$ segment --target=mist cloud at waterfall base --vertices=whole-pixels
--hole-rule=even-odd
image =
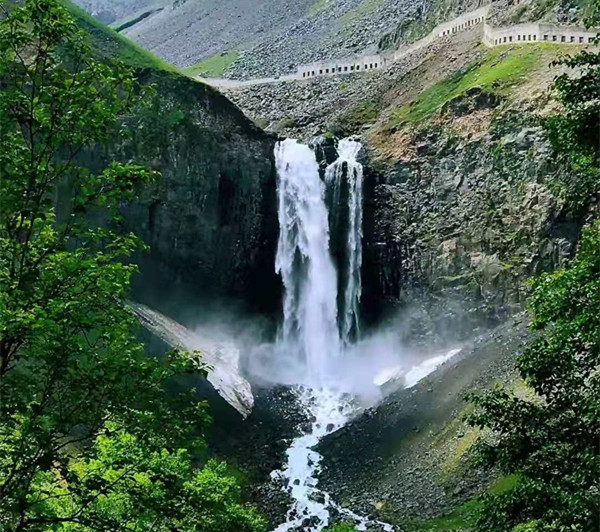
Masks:
[[[213,342],[233,345],[231,352],[239,353],[239,369],[254,388],[270,388],[280,386],[326,387],[356,397],[364,408],[378,403],[391,386],[381,386],[381,380],[387,376],[395,381],[394,390],[403,387],[405,377],[407,385],[414,384],[413,380],[428,374],[445,361],[446,354],[462,345],[453,338],[445,342],[437,338],[434,345],[428,346],[408,344],[406,338],[414,308],[386,320],[385,324],[366,332],[365,336],[353,344],[339,346],[339,352],[323,357],[327,362],[321,368],[322,373],[317,381],[300,349],[277,339],[276,329],[271,318],[246,312],[241,305],[232,300],[221,300],[213,299],[194,305],[182,303],[181,299],[172,301],[163,298],[161,309],[178,320],[194,333]],[[379,378],[378,385],[373,381]]]
[[[460,350],[460,345],[451,342],[441,349],[439,344],[430,348],[408,346],[402,341],[399,326],[376,331],[355,343],[342,348],[341,352],[329,358],[320,377],[319,382],[315,382],[313,374],[299,353],[292,348],[276,342],[257,345],[245,351],[243,358],[243,370],[252,384],[263,386],[300,386],[317,387],[322,386],[356,397],[364,407],[374,406],[384,397],[387,381],[396,381],[394,388],[410,387],[449,360]]]

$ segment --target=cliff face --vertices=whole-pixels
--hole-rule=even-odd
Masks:
[[[557,267],[571,254],[583,219],[568,212],[552,184],[568,171],[554,156],[543,126],[544,117],[556,110],[548,87],[561,70],[547,68],[560,49],[540,46],[488,49],[481,44],[479,28],[441,40],[397,62],[384,71],[295,83],[283,83],[229,90],[227,95],[253,118],[280,134],[306,138],[329,131],[339,137],[359,134],[369,156],[364,180],[365,192],[363,287],[364,316],[375,325],[388,312],[411,308],[410,336],[428,339],[471,336],[478,326],[494,326],[524,305],[528,277]]]
[[[413,316],[415,330],[428,335],[441,333],[448,338],[444,323],[453,322],[452,336],[471,335],[475,327],[496,325],[524,305],[526,298],[525,281],[534,275],[557,268],[569,257],[579,236],[582,219],[569,215],[560,199],[552,191],[552,179],[567,170],[556,161],[542,128],[533,115],[513,112],[498,117],[490,124],[492,109],[479,109],[468,114],[472,127],[480,131],[466,136],[456,130],[465,117],[452,117],[446,127],[428,128],[407,134],[402,143],[406,155],[385,172],[376,175],[369,192],[369,224],[365,226],[365,298],[377,315],[383,301],[409,306],[420,300],[421,308]]]
[[[135,125],[131,138],[123,145],[113,147],[118,158],[147,164],[163,173],[157,184],[144,191],[138,203],[124,207],[125,229],[133,231],[151,246],[149,254],[141,257],[142,275],[135,286],[172,286],[184,283],[205,294],[215,293],[242,297],[263,310],[271,310],[279,305],[279,284],[273,268],[278,226],[276,208],[276,179],[273,156],[274,138],[262,132],[223,96],[213,89],[180,76],[163,73],[144,74],[143,81],[156,83],[158,97]]]
[[[189,301],[197,300],[200,296],[231,296],[247,301],[254,310],[270,312],[280,307],[280,283],[274,272],[274,259],[278,230],[274,154],[275,136],[263,132],[223,95],[214,89],[175,72],[149,53],[94,20],[67,0],[67,6],[88,36],[93,50],[100,59],[117,58],[136,69],[140,84],[155,85],[155,95],[121,125],[126,135],[115,133],[113,141],[86,154],[84,164],[94,170],[100,170],[111,161],[131,162],[147,166],[162,173],[162,178],[157,183],[141,191],[140,201],[122,207],[124,218],[122,230],[134,232],[149,245],[149,252],[136,257],[142,273],[134,279],[134,296],[153,304],[164,302],[167,296],[178,293],[173,302],[185,295]],[[65,183],[59,194],[59,211],[64,212],[71,184]]]
[[[143,110],[126,119],[123,125],[129,132],[127,136],[115,135],[113,143],[86,155],[86,165],[97,171],[111,161],[135,162],[158,171],[163,175],[157,182],[142,189],[136,202],[123,205],[121,230],[135,233],[149,246],[149,250],[135,256],[142,273],[133,279],[134,298],[168,312],[164,305],[167,300],[192,303],[230,297],[247,303],[251,310],[270,313],[280,309],[280,282],[273,269],[278,232],[275,165],[273,152],[276,138],[261,131],[237,108],[216,90],[177,74],[148,70],[141,73],[140,82],[156,85],[156,94]],[[60,192],[59,197],[68,198],[68,186]]]

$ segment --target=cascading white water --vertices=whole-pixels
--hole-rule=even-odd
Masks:
[[[359,335],[359,307],[361,295],[362,237],[363,169],[362,164],[357,161],[357,157],[362,145],[357,141],[350,139],[344,139],[339,142],[338,149],[338,159],[327,168],[325,178],[327,186],[332,188],[333,204],[337,208],[340,201],[342,188],[346,182],[347,192],[347,234],[345,244],[345,250],[346,263],[344,267],[343,305],[340,332],[342,341],[347,345],[353,338],[357,339]]]
[[[275,153],[278,178],[279,217],[280,229],[275,269],[281,275],[284,287],[284,320],[279,343],[279,355],[292,356],[303,361],[304,375],[298,379],[298,400],[312,418],[311,429],[294,440],[287,452],[287,463],[283,471],[273,471],[273,476],[282,478],[293,499],[293,505],[287,516],[287,521],[277,528],[276,532],[302,531],[319,532],[329,524],[331,507],[357,523],[359,530],[365,530],[369,521],[335,504],[326,493],[316,487],[321,456],[313,449],[320,439],[343,426],[351,416],[354,408],[350,398],[335,388],[335,361],[352,335],[358,333],[358,309],[361,287],[360,283],[362,222],[362,166],[355,160],[361,144],[348,140],[340,142],[339,150],[340,158],[326,170],[327,183],[333,187],[334,201],[339,201],[344,174],[348,182],[348,231],[346,246],[347,265],[343,265],[347,272],[344,293],[341,326],[338,330],[338,280],[330,249],[329,220],[325,199],[325,184],[320,180],[318,164],[312,149],[289,138],[277,144]],[[393,530],[390,526],[379,523],[384,530]]]
[[[337,331],[337,276],[329,250],[329,232],[327,211],[324,201],[325,188],[319,176],[317,161],[311,149],[290,138],[277,144],[275,156],[278,176],[279,217],[280,231],[276,261],[276,271],[281,274],[284,288],[284,320],[281,340],[286,349],[293,351],[305,361],[305,383],[317,387],[325,375],[328,360],[339,353],[339,339]]]

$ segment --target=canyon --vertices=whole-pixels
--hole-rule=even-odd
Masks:
[[[528,278],[562,267],[573,255],[582,228],[595,214],[573,211],[552,184],[571,170],[554,153],[541,122],[557,107],[548,93],[555,73],[546,66],[566,48],[575,52],[589,36],[557,22],[487,26],[480,11],[466,10],[445,19],[432,7],[428,24],[411,47],[406,29],[392,29],[407,14],[399,10],[375,36],[356,31],[345,48],[321,42],[290,52],[282,37],[261,40],[226,70],[235,79],[202,83],[179,73],[150,68],[139,69],[139,80],[156,86],[157,97],[145,113],[124,119],[135,131],[127,142],[110,145],[105,153],[86,153],[92,166],[111,160],[138,160],[163,173],[161,181],[143,190],[140,201],[122,207],[122,230],[136,232],[150,247],[135,257],[141,272],[134,280],[133,299],[195,331],[218,323],[218,333],[235,339],[239,370],[252,388],[254,402],[240,405],[246,421],[209,387],[200,389],[216,413],[212,451],[239,464],[249,475],[249,497],[268,516],[273,530],[321,530],[334,521],[349,520],[363,529],[387,530],[441,517],[494,485],[499,474],[471,467],[470,449],[478,436],[462,422],[464,393],[486,390],[499,383],[519,389],[514,357],[530,339],[525,312]],[[199,58],[152,30],[167,16],[166,10],[132,25],[125,33],[183,67]],[[389,54],[385,67],[339,73],[349,52]],[[148,350],[165,350],[164,339],[148,333]],[[323,57],[327,60],[285,77],[290,68]],[[378,23],[394,3],[383,1],[371,18]],[[313,13],[319,20],[341,8],[335,3]],[[211,46],[201,53],[221,53],[231,42]],[[423,376],[408,387],[405,378],[410,373]],[[496,5],[489,21],[503,18],[502,10]],[[374,384],[382,370],[393,377]]]

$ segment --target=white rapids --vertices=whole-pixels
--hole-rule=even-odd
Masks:
[[[340,141],[339,159],[326,170],[326,183],[321,180],[315,154],[309,147],[291,139],[277,143],[275,152],[278,177],[278,210],[280,230],[275,270],[281,275],[284,287],[284,320],[279,340],[280,352],[300,363],[302,374],[297,375],[297,398],[311,419],[311,428],[294,440],[287,452],[287,461],[282,471],[273,471],[272,478],[281,480],[294,501],[285,521],[274,532],[306,531],[321,532],[330,522],[331,509],[356,524],[359,530],[366,530],[367,525],[375,523],[337,505],[326,492],[319,490],[317,486],[321,457],[314,449],[320,439],[344,426],[357,411],[353,399],[335,386],[335,365],[339,364],[343,349],[352,334],[358,335],[358,306],[360,298],[360,282],[362,223],[362,167],[355,159],[362,145],[352,140]],[[344,291],[342,315],[338,325],[338,293],[337,272],[331,256],[328,213],[325,199],[326,185],[336,187],[334,194],[338,194],[345,175],[348,183],[347,276]],[[378,523],[380,530],[393,531],[390,525]]]
[[[328,493],[318,488],[318,476],[321,470],[320,464],[322,456],[313,449],[322,438],[343,427],[358,412],[350,397],[325,388],[319,389],[300,387],[297,390],[298,401],[313,417],[310,430],[294,440],[287,452],[287,462],[284,471],[272,471],[271,478],[283,480],[294,502],[287,514],[287,520],[276,528],[273,532],[288,532],[292,531],[319,532],[329,524],[331,510],[346,520],[352,521],[360,532],[366,530],[368,525],[377,525],[383,532],[393,532],[394,528],[391,525],[363,517],[335,503]]]
[[[340,395],[325,389],[298,388],[297,393],[299,402],[314,418],[309,431],[294,440],[287,452],[287,463],[284,471],[273,471],[272,478],[281,477],[288,488],[294,503],[287,515],[287,521],[279,526],[275,532],[286,532],[292,530],[318,531],[329,523],[329,513],[332,502],[328,494],[317,488],[317,479],[320,468],[321,457],[313,448],[321,438],[342,427],[348,420],[353,412],[349,401],[342,402]]]

